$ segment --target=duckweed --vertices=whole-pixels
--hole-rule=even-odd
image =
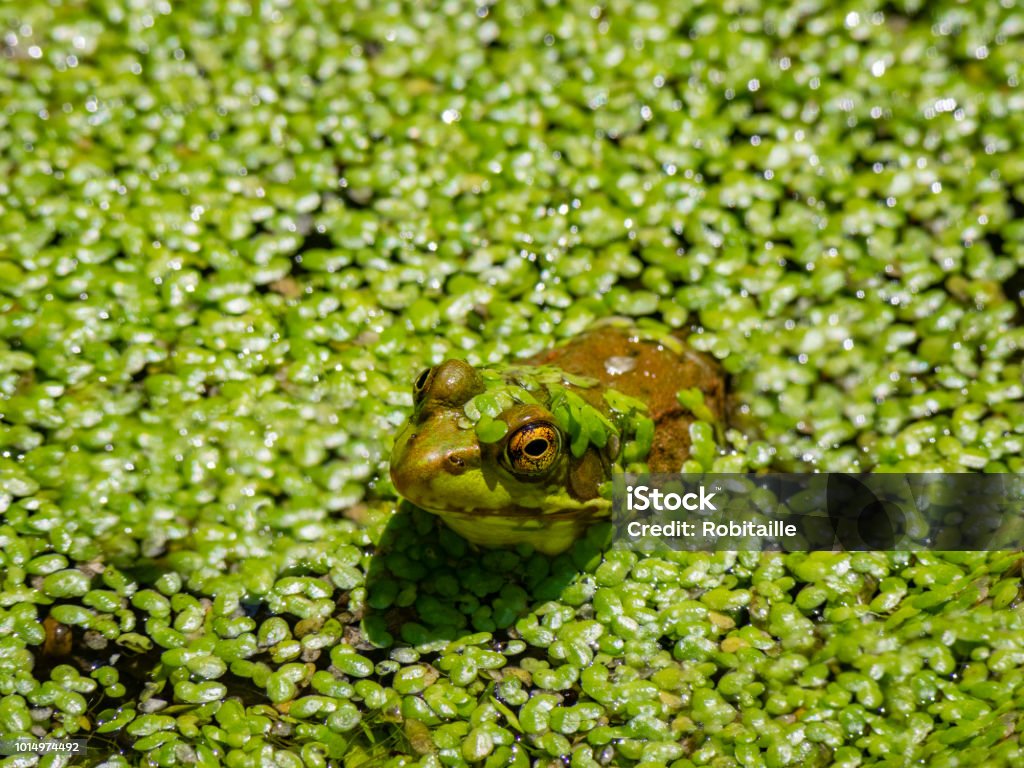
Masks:
[[[106,0],[95,4],[9,3],[0,8],[0,190],[0,735],[87,739],[91,764],[264,766],[712,766],[1019,765],[1024,759],[1024,624],[1020,553],[636,553],[609,546],[610,530],[598,525],[568,553],[550,559],[528,549],[477,552],[427,514],[397,503],[386,468],[391,438],[412,409],[411,379],[450,356],[485,365],[535,354],[611,315],[625,316],[653,337],[688,329],[691,345],[720,359],[736,404],[730,428],[716,434],[698,392],[678,393],[693,415],[691,471],[755,470],[1020,472],[1024,468],[1023,299],[1022,14],[1011,2],[734,4],[589,2],[475,4],[206,2],[198,7]],[[654,427],[641,404],[618,400],[608,408],[632,421],[622,448],[627,465],[646,456]],[[608,439],[607,423],[569,399],[560,413],[578,449]],[[467,415],[485,442],[503,431],[481,401]]]

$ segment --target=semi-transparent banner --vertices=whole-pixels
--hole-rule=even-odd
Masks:
[[[710,474],[627,474],[614,476],[613,507],[617,538],[639,550],[652,551],[661,549],[754,551],[863,550],[1000,550],[1024,548],[1024,475],[1004,474]]]

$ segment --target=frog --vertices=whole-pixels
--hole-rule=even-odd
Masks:
[[[455,357],[420,371],[413,381],[413,413],[396,436],[390,460],[390,475],[397,493],[416,506],[440,517],[449,528],[471,543],[487,548],[526,545],[549,556],[564,552],[594,524],[611,517],[610,479],[615,471],[679,472],[690,455],[690,427],[699,416],[682,404],[679,392],[699,393],[699,415],[720,427],[726,416],[725,374],[716,360],[673,333],[652,333],[622,323],[605,323],[531,357],[499,365],[474,366]]]

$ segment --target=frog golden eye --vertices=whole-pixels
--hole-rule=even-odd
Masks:
[[[511,435],[506,443],[506,453],[509,464],[513,471],[520,474],[533,475],[542,473],[549,469],[558,457],[561,443],[559,431],[550,423],[537,423],[523,426]]]
[[[434,369],[432,368],[426,368],[417,376],[413,383],[414,399],[418,402],[422,397],[429,383]]]

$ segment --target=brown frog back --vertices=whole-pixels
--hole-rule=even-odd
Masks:
[[[648,464],[652,472],[678,472],[690,454],[689,428],[695,419],[692,413],[678,402],[676,392],[695,387],[703,391],[705,403],[720,423],[725,419],[725,376],[718,364],[708,355],[696,351],[681,341],[682,355],[661,344],[638,336],[635,329],[607,325],[584,333],[563,345],[530,358],[527,362],[536,365],[552,365],[573,374],[590,377],[646,403],[656,428]]]

